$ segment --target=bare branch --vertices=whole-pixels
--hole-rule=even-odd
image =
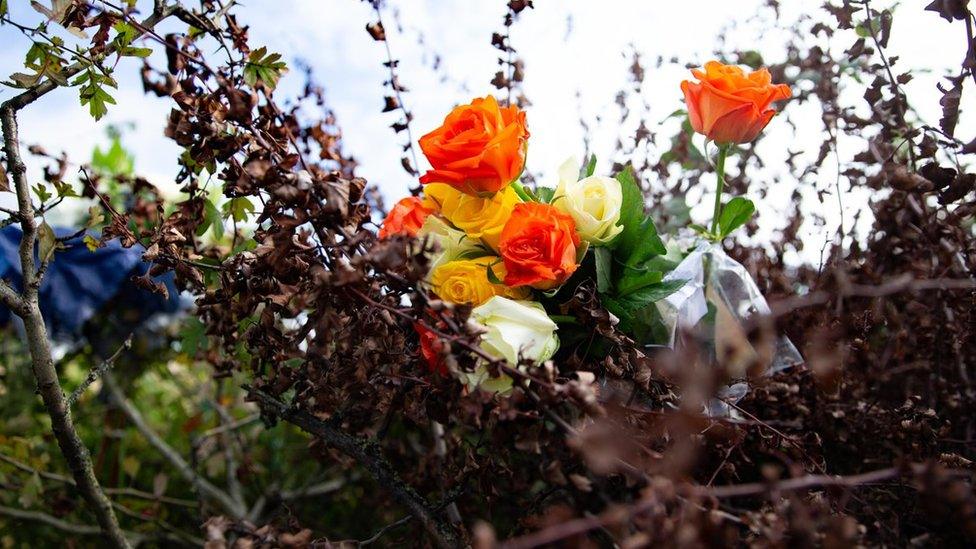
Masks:
[[[103,377],[106,386],[114,401],[133,424],[154,448],[189,482],[202,494],[216,501],[224,510],[237,519],[243,519],[246,515],[246,509],[222,490],[195,471],[178,452],[166,443],[147,423],[138,410],[125,396],[117,384],[111,372],[106,372]]]
[[[419,520],[433,540],[440,547],[457,547],[460,543],[454,530],[448,522],[437,516],[438,509],[429,502],[401,479],[392,466],[382,455],[373,442],[361,440],[350,434],[301,410],[296,409],[262,391],[245,385],[244,389],[271,413],[321,439],[355,460],[369,472],[379,485],[386,487],[400,504],[405,506],[413,517]]]
[[[198,502],[191,500],[158,495],[129,487],[121,488],[115,488],[109,487],[104,489],[105,494],[124,496],[157,502],[193,508],[197,507]],[[43,470],[35,469],[27,464],[0,453],[0,460],[26,473],[35,474],[42,478],[75,487],[76,483],[72,478],[62,475]]]
[[[27,520],[44,523],[57,529],[76,535],[100,535],[102,530],[98,527],[71,523],[57,518],[51,515],[41,512],[22,510],[0,505],[0,514],[23,520]]]
[[[116,547],[129,548],[129,543],[119,525],[110,501],[104,493],[94,473],[89,454],[75,428],[70,409],[63,393],[52,355],[51,347],[38,299],[39,279],[35,271],[34,248],[37,235],[37,226],[24,164],[20,155],[15,98],[0,105],[0,120],[8,172],[14,181],[23,232],[19,250],[24,288],[19,307],[11,307],[12,311],[23,319],[33,372],[38,390],[52,423],[52,429],[62,454],[71,470],[78,489],[95,515],[107,541]],[[0,293],[9,299],[9,285]]]
[[[85,379],[71,394],[68,398],[68,406],[72,406],[97,379],[111,368],[113,367],[114,363],[123,352],[131,347],[132,336],[130,335],[113,355],[101,363],[98,367],[91,369]]]

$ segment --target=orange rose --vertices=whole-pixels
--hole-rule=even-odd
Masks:
[[[381,239],[396,234],[401,234],[413,237],[417,235],[426,218],[433,210],[418,197],[407,197],[399,201],[391,210],[380,228],[378,235]]]
[[[446,183],[467,194],[490,194],[498,191],[517,179],[524,168],[528,134],[524,113],[516,106],[500,108],[494,97],[490,95],[484,98],[476,98],[470,104],[456,107],[445,119],[440,127],[420,138],[419,144],[433,168],[420,178],[421,183]]]
[[[725,65],[716,61],[705,63],[704,72],[692,69],[692,73],[700,82],[683,81],[681,85],[693,129],[718,143],[747,143],[755,139],[775,114],[775,110],[770,108],[771,103],[791,97],[790,88],[784,84],[772,85],[770,73],[765,68],[746,74],[737,66]]]
[[[505,284],[513,287],[529,285],[539,289],[550,289],[564,282],[577,269],[576,254],[580,241],[573,218],[550,205],[539,203],[521,203],[516,205],[510,218],[501,232],[499,250],[506,269]]]

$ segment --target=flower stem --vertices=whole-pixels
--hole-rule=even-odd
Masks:
[[[718,146],[718,156],[716,162],[716,193],[712,223],[710,232],[717,235],[718,229],[718,223],[721,212],[721,201],[725,180],[725,161],[731,145],[729,144],[723,144]]]
[[[517,179],[510,184],[513,189],[520,198],[525,202],[534,202],[536,201],[530,193],[524,187],[518,179]]]

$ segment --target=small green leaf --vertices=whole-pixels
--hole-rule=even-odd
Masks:
[[[493,284],[504,284],[504,281],[499,278],[493,270],[492,265],[487,265],[487,277],[489,281]]]
[[[254,205],[247,197],[237,197],[223,204],[223,214],[224,218],[233,218],[234,221],[240,223],[247,220],[249,214],[255,211]]]
[[[281,61],[281,55],[276,53],[267,53],[265,46],[252,51],[249,56],[244,68],[243,75],[245,83],[253,88],[260,82],[264,84],[269,90],[274,90],[281,75],[287,72],[287,67],[285,62]]]
[[[609,293],[612,289],[612,251],[605,247],[593,247],[594,254],[595,266],[597,278],[597,288],[599,293]]]
[[[43,491],[42,483],[38,473],[34,471],[29,480],[25,482],[20,491],[18,498],[18,503],[24,508],[31,508]]]
[[[79,196],[70,184],[64,182],[59,180],[52,182],[56,189],[59,198],[73,198]]]
[[[550,187],[540,186],[535,189],[534,194],[537,199],[541,202],[546,203],[551,203],[555,193],[555,189]]]
[[[100,248],[102,245],[100,241],[89,234],[84,234],[83,241],[90,252],[93,252]]]
[[[88,105],[91,116],[97,120],[103,117],[107,112],[107,104],[116,104],[115,99],[106,91],[105,87],[117,88],[117,84],[114,79],[109,76],[94,71],[90,67],[87,71],[73,81],[71,85],[80,85],[79,92],[79,97],[81,105]]]
[[[107,150],[103,151],[100,147],[96,146],[92,154],[92,159],[91,163],[92,167],[103,174],[115,176],[122,175],[132,175],[134,171],[134,156],[124,148],[121,141],[121,136],[117,133],[111,135],[111,144]]]
[[[205,215],[208,225],[212,230],[214,239],[219,241],[224,237],[224,230],[223,217],[220,212],[212,201],[207,200],[204,202],[205,208]]]
[[[153,50],[151,48],[143,47],[125,47],[120,50],[120,53],[124,56],[136,57],[141,58],[146,58],[151,55]]]
[[[583,178],[591,176],[595,173],[595,170],[597,162],[597,158],[595,154],[591,154],[589,161],[585,167]]]
[[[46,202],[51,199],[52,195],[51,194],[43,183],[37,183],[33,188],[34,193],[35,193],[42,205]]]
[[[180,345],[181,351],[192,357],[197,354],[199,350],[208,348],[208,340],[203,323],[195,317],[189,315],[184,323],[180,335]]]
[[[755,206],[751,200],[741,197],[734,197],[729,203],[724,206],[719,217],[719,232],[722,237],[729,235],[734,230],[748,222],[755,211]]]

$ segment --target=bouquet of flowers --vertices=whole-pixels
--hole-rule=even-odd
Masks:
[[[526,361],[538,363],[550,359],[559,347],[593,335],[574,332],[574,318],[561,313],[562,305],[584,284],[594,288],[599,303],[620,331],[642,345],[673,345],[676,326],[716,320],[715,307],[704,288],[722,263],[721,247],[714,245],[749,220],[755,208],[749,200],[738,196],[723,206],[724,162],[733,144],[753,141],[775,113],[770,103],[790,97],[788,86],[772,84],[769,72],[764,69],[747,74],[739,68],[710,61],[702,71],[692,71],[698,82],[682,82],[691,127],[718,145],[715,214],[710,228],[691,226],[698,235],[688,247],[666,246],[645,207],[644,194],[629,167],[612,176],[597,174],[595,157],[582,165],[572,158],[561,165],[555,185],[528,188],[520,182],[530,138],[525,113],[516,106],[502,106],[490,95],[452,109],[441,126],[420,138],[419,145],[433,168],[420,177],[424,193],[399,200],[384,222],[378,236],[407,235],[435,244],[427,281],[429,291],[442,301],[472,307],[470,318],[482,328],[480,347],[487,355],[515,366]],[[502,391],[512,383],[506,376],[492,379],[484,368],[472,374],[458,373],[467,385]],[[433,370],[447,372],[434,349],[436,337],[418,323],[423,353]],[[689,253],[711,242],[709,254]],[[599,346],[587,350],[600,353]]]

